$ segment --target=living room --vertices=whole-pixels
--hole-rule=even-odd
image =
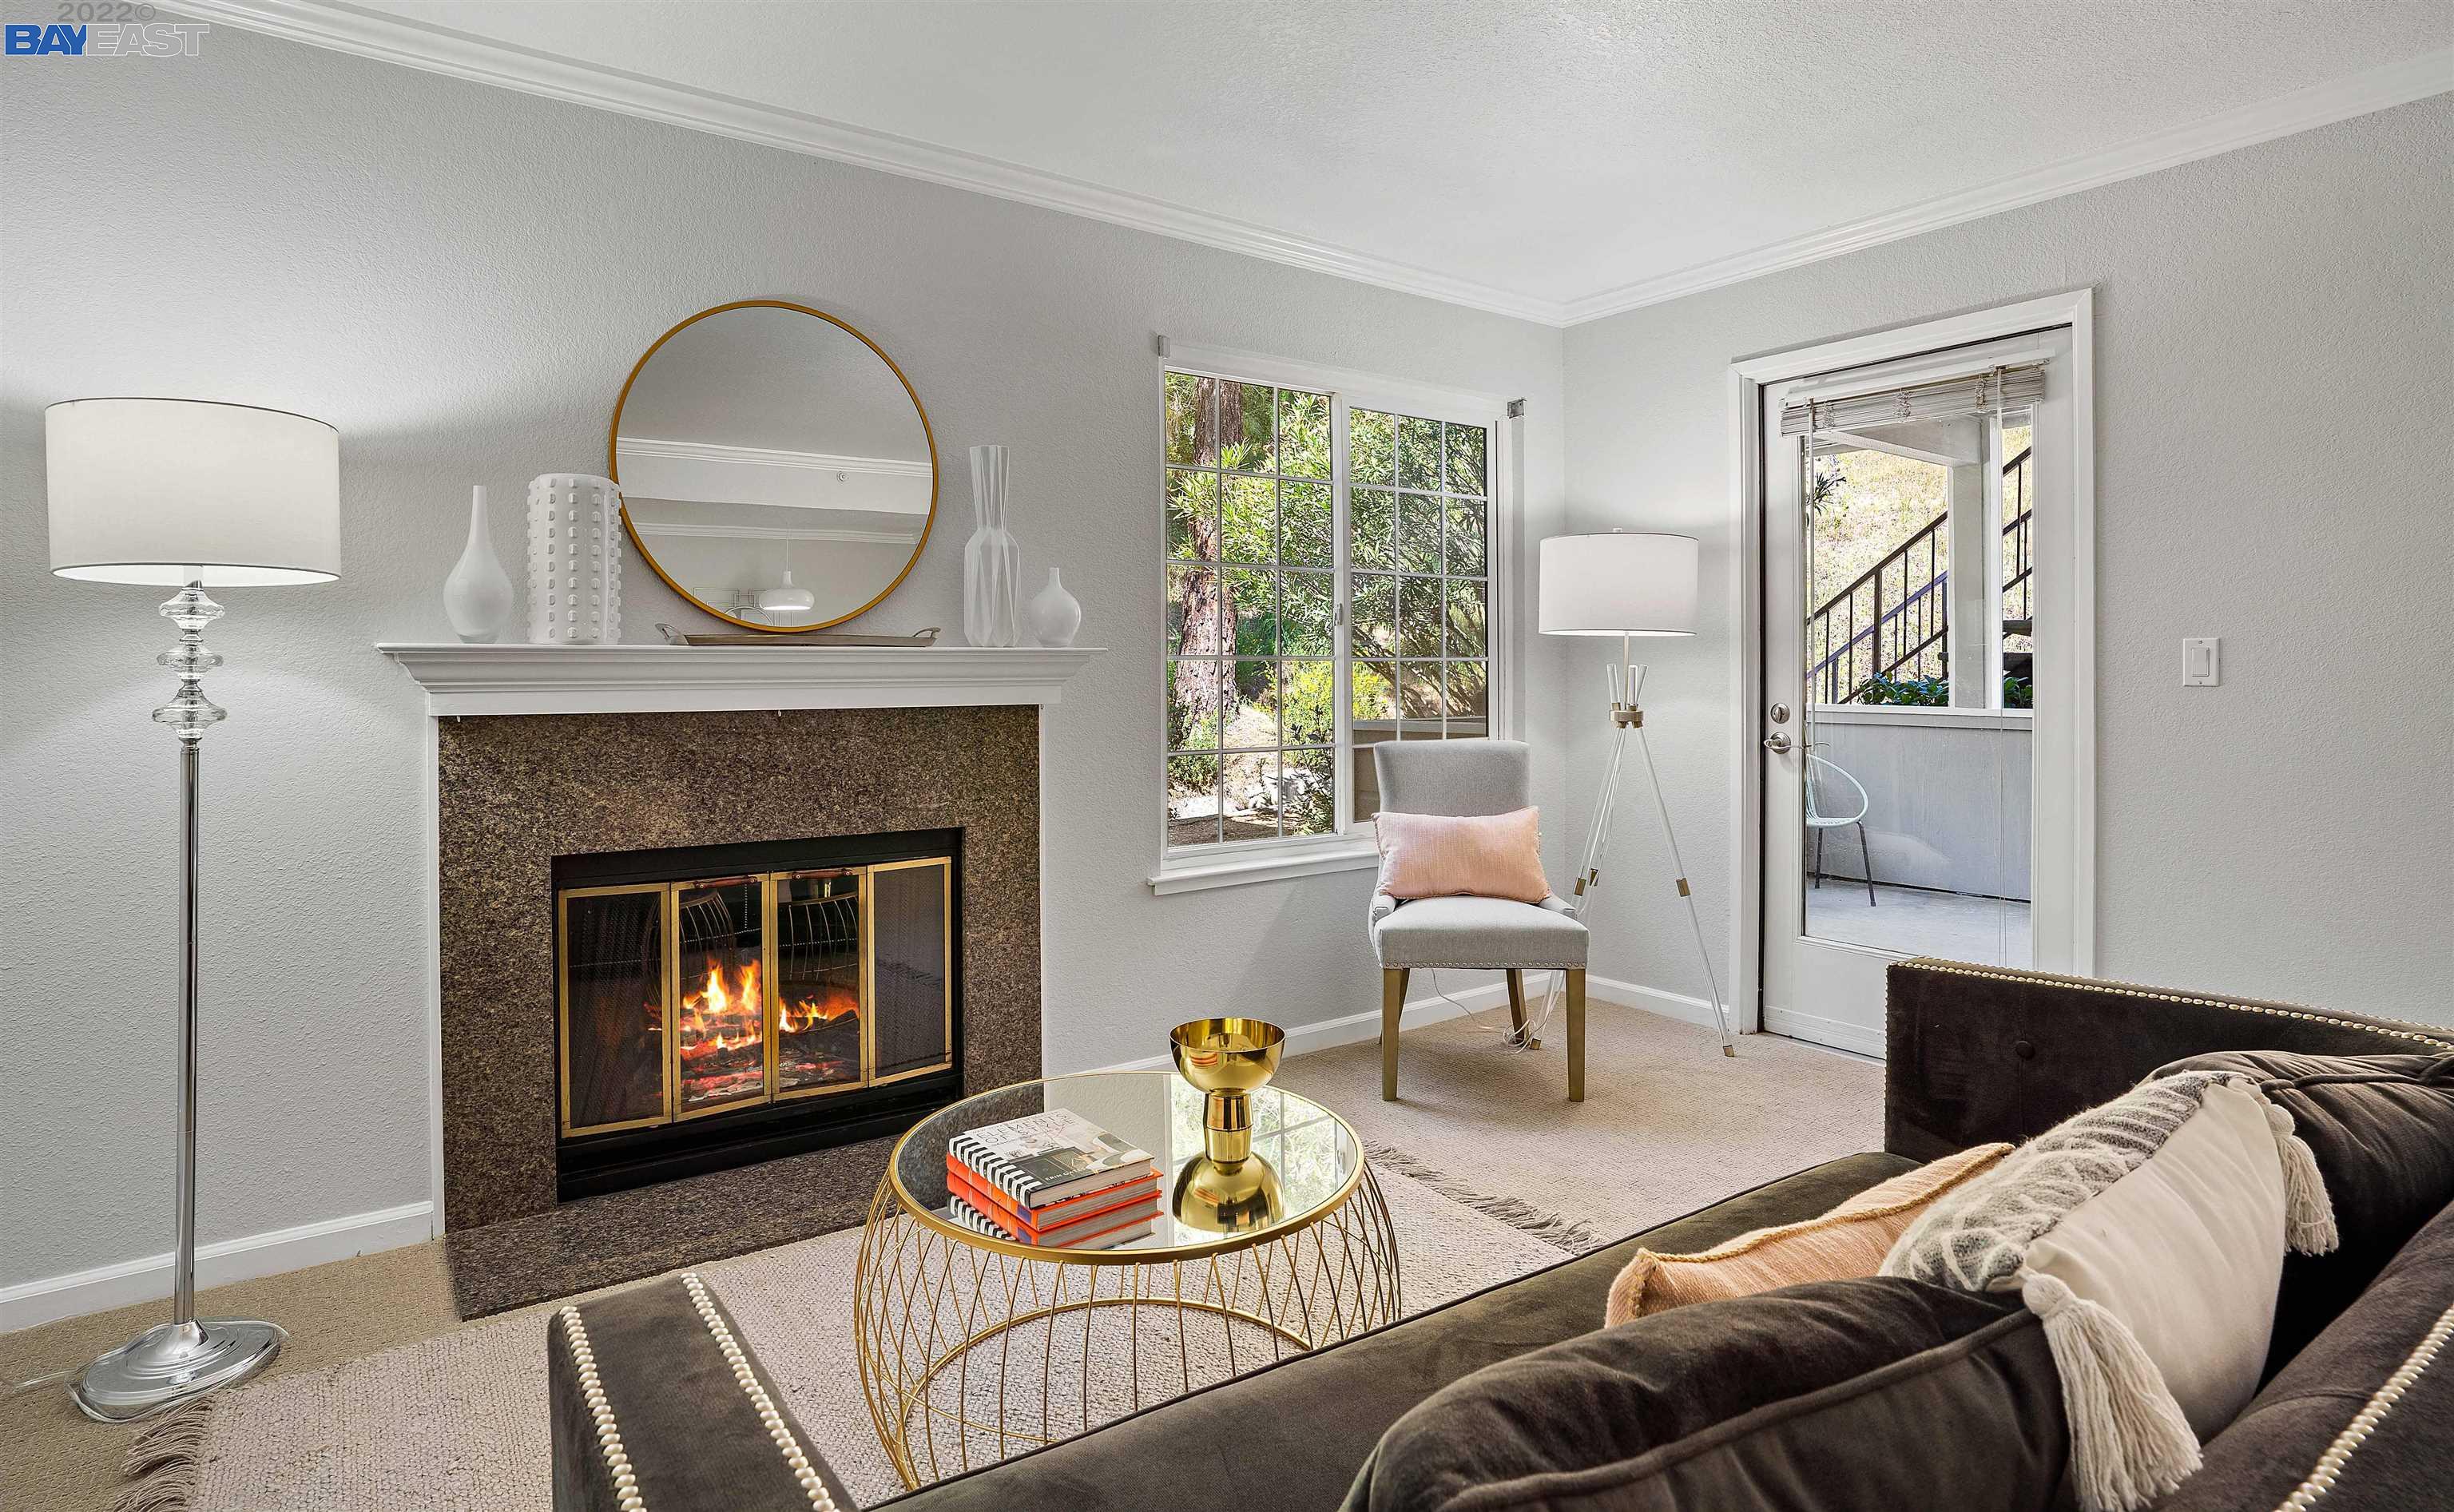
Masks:
[[[0,1505],[172,1509],[1343,1506],[2407,1506],[2453,1462],[2454,1007],[2443,858],[2454,846],[2454,716],[2413,609],[2445,601],[2433,403],[2454,353],[2454,22],[2441,4],[1354,4],[190,3],[8,18],[0,204],[9,977],[25,1004],[0,1112]],[[2162,1227],[2080,1202],[1991,1272],[1937,1258],[2075,1141],[2110,1139],[2089,1202],[2227,1202]],[[2155,1291],[2082,1241],[2154,1229]],[[2104,1131],[2142,1097],[2166,1123],[2135,1148]]]

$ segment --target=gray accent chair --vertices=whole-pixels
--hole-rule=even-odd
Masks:
[[[1398,900],[1375,892],[1367,926],[1382,973],[1382,1098],[1397,1100],[1400,1019],[1411,972],[1418,968],[1498,969],[1505,972],[1512,1019],[1520,1038],[1526,1033],[1527,1010],[1522,973],[1527,969],[1563,971],[1568,1041],[1568,1100],[1583,1101],[1585,992],[1589,934],[1562,898],[1548,896],[1539,905],[1472,896]],[[1530,805],[1529,750],[1522,742],[1497,740],[1384,741],[1373,747],[1382,811],[1475,817],[1513,812]]]

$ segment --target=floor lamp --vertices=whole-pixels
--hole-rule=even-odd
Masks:
[[[1684,901],[1726,1056],[1736,1057],[1735,1040],[1726,1005],[1720,997],[1692,891],[1646,743],[1643,713],[1638,702],[1643,669],[1632,660],[1634,636],[1694,635],[1698,581],[1698,544],[1692,537],[1662,534],[1616,532],[1547,538],[1540,545],[1539,628],[1544,635],[1618,635],[1622,639],[1621,659],[1608,669],[1613,742],[1569,910],[1580,922],[1598,884],[1612,824],[1622,764],[1631,733],[1671,852],[1677,896]]]
[[[197,1142],[199,749],[202,736],[227,714],[205,696],[199,682],[224,659],[202,644],[202,631],[225,613],[204,590],[329,581],[338,576],[338,445],[333,427],[297,414],[240,405],[151,398],[95,398],[56,403],[46,411],[46,463],[52,571],[69,579],[176,587],[158,612],[181,630],[178,645],[155,658],[178,677],[177,693],[151,716],[178,738],[181,765],[180,1038],[173,1318],[87,1364],[70,1389],[89,1417],[112,1422],[147,1417],[254,1375],[273,1360],[288,1336],[271,1321],[194,1318],[195,1156]]]

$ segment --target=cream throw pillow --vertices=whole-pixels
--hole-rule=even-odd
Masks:
[[[2224,1427],[2255,1393],[2269,1341],[2287,1236],[2308,1250],[2332,1248],[2335,1225],[2313,1159],[2283,1110],[2269,1103],[2253,1079],[2232,1073],[2190,1072],[2147,1082],[2036,1138],[1986,1174],[1932,1204],[1886,1257],[1881,1271],[1970,1292],[2015,1292],[2041,1320],[2060,1375],[2080,1503],[2091,1512],[2120,1512],[2147,1505],[2198,1467],[2200,1437]]]
[[[1537,904],[1550,894],[1539,857],[1539,808],[1529,807],[1509,813],[1479,816],[1455,816],[1382,812],[1377,821],[1378,847],[1383,862],[1377,890],[1395,898],[1410,899],[1470,895]]]
[[[1817,1219],[1755,1230],[1696,1254],[1661,1254],[1641,1248],[1619,1274],[1608,1295],[1605,1327],[1690,1303],[1755,1294],[1800,1282],[1874,1277],[1896,1240],[1939,1196],[1993,1166],[2013,1149],[2008,1143],[1977,1146],[1886,1179],[1846,1200]]]

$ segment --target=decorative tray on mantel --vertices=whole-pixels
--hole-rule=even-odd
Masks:
[[[668,644],[696,647],[760,647],[797,646],[844,648],[933,647],[940,632],[940,627],[931,627],[904,635],[880,635],[824,631],[721,635],[683,633],[665,623],[656,625]]]

